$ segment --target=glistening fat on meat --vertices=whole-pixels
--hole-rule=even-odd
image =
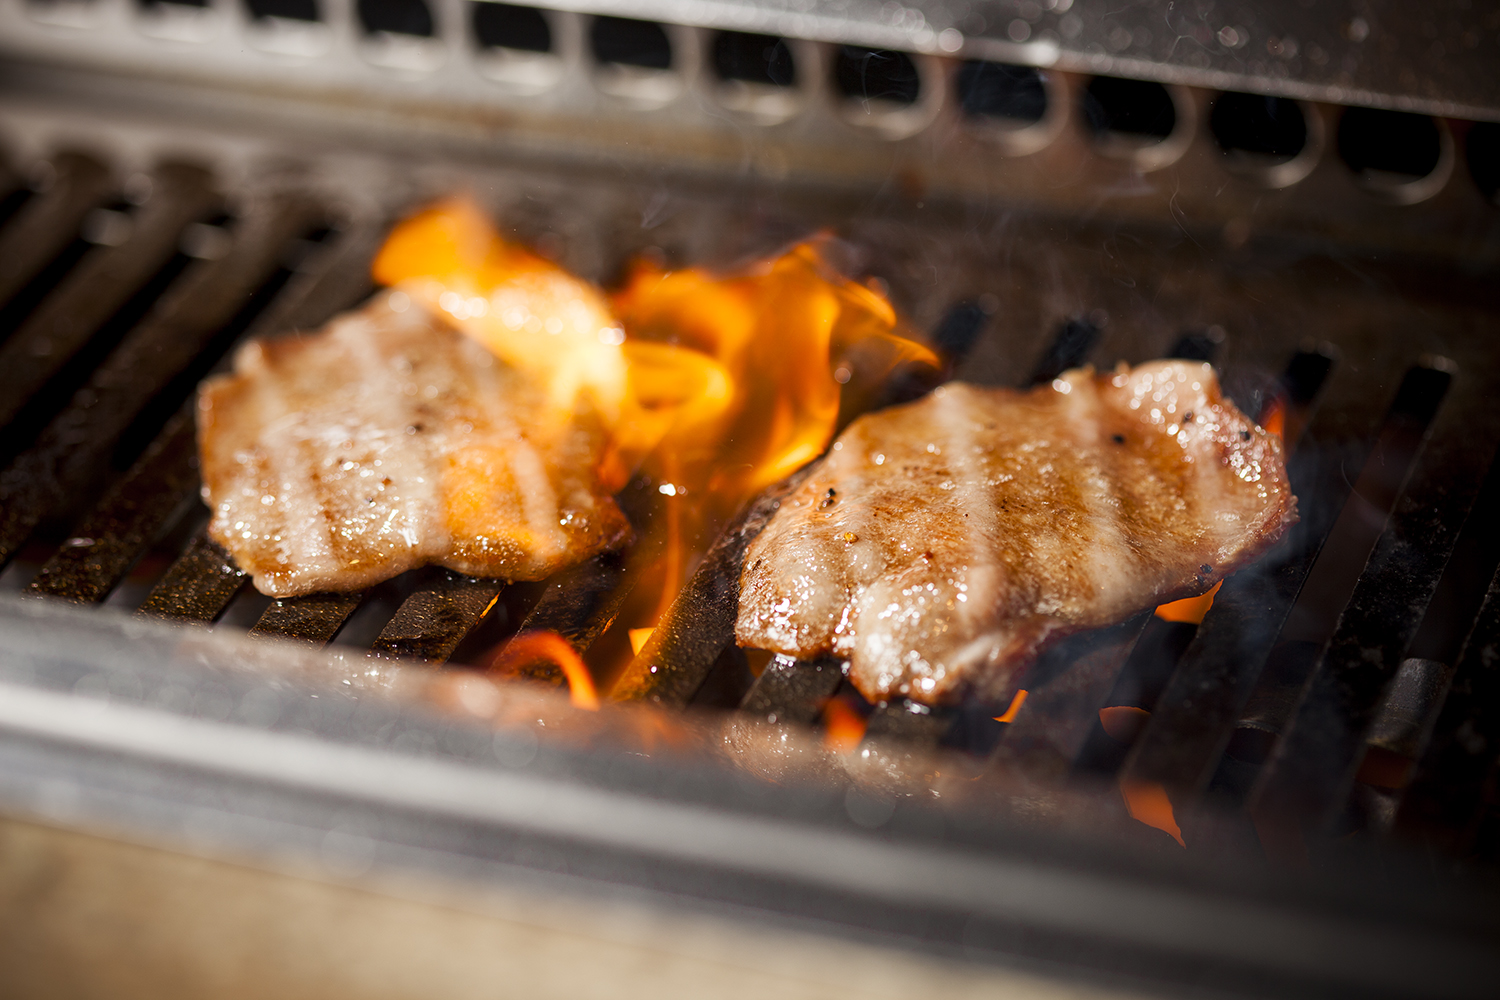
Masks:
[[[861,417],[844,432],[820,467],[785,503],[746,553],[736,634],[739,645],[803,657],[831,653],[849,661],[849,677],[865,697],[877,701],[903,696],[930,703],[1001,696],[1045,644],[1068,633],[1116,622],[1163,602],[1200,593],[1267,550],[1297,518],[1278,437],[1263,430],[1223,397],[1211,365],[1161,360],[1105,374],[1078,369],[1027,392],[950,383],[919,402]]]
[[[204,495],[214,514],[209,529],[265,594],[279,596],[357,589],[431,562],[475,576],[532,581],[626,541],[630,527],[596,474],[608,437],[597,415],[581,400],[560,414],[544,388],[398,291],[336,319],[320,332],[251,342],[237,354],[233,373],[207,380],[199,395],[199,429]]]

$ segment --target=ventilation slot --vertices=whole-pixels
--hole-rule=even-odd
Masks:
[[[360,22],[367,35],[383,33],[428,38],[435,34],[435,25],[430,9],[423,0],[358,0],[357,9]]]
[[[674,60],[672,43],[664,26],[656,22],[613,17],[595,17],[590,29],[590,45],[598,67],[596,83],[602,91],[643,109],[661,107],[682,94],[683,84],[679,75],[672,71]]]
[[[494,3],[479,2],[472,4],[472,26],[475,42],[480,49],[497,48],[530,53],[546,53],[552,50],[552,32],[545,15],[536,8]]]
[[[984,119],[999,119],[1008,124],[1030,125],[1041,121],[1047,112],[1048,99],[1044,77],[1039,70],[1029,67],[982,61],[967,61],[960,67],[957,78],[957,89],[960,105],[966,115]]]
[[[244,0],[247,10],[255,20],[279,19],[296,22],[319,22],[321,18],[317,0]]]
[[[1344,111],[1339,124],[1337,143],[1340,157],[1372,192],[1399,203],[1411,203],[1429,197],[1442,187],[1451,166],[1451,140],[1436,120],[1428,116],[1366,108],[1349,108]]]
[[[1177,115],[1173,100],[1165,87],[1158,83],[1109,77],[1096,77],[1089,82],[1083,101],[1084,117],[1090,128],[1097,135],[1113,134],[1127,137],[1136,142],[1161,142],[1173,134],[1177,123]]]
[[[904,52],[849,46],[843,46],[838,51],[835,62],[835,83],[839,93],[849,100],[867,104],[878,103],[901,106],[914,106],[921,94],[921,83],[917,68],[911,57]]]
[[[725,81],[736,81],[770,87],[787,88],[795,86],[797,79],[795,63],[790,49],[784,39],[774,36],[734,32],[720,32],[713,41],[713,67],[719,78]]]
[[[1099,149],[1106,154],[1129,160],[1141,169],[1157,169],[1173,161],[1186,149],[1189,131],[1172,92],[1159,83],[1100,76],[1090,80],[1082,100],[1083,120],[1092,134]]]
[[[1308,136],[1307,123],[1297,102],[1289,99],[1231,92],[1220,95],[1214,104],[1210,119],[1210,128],[1221,149],[1228,155],[1244,154],[1276,161],[1285,161],[1298,155],[1306,147]]]
[[[842,96],[843,117],[848,123],[873,130],[889,139],[898,139],[914,134],[927,124],[936,110],[936,102],[927,100],[921,72],[914,57],[903,52],[843,45],[837,50],[834,62],[834,83],[837,93]]]
[[[537,93],[552,87],[561,80],[564,69],[563,61],[553,53],[553,35],[547,16],[537,8],[482,2],[470,4],[473,39],[477,50],[476,67],[481,74],[519,93]]]
[[[714,38],[711,54],[713,72],[720,82],[717,87],[720,103],[732,110],[744,113],[764,124],[771,124],[788,118],[801,108],[804,96],[796,89],[797,79],[796,65],[790,45],[784,39],[774,36],[735,32],[720,32]]]
[[[424,74],[436,69],[443,59],[443,45],[435,37],[436,27],[432,11],[424,0],[358,0],[357,11],[359,21],[366,36],[362,49],[365,58],[373,64],[403,75],[412,76]]]
[[[1500,204],[1500,124],[1487,122],[1474,125],[1468,133],[1466,147],[1468,163],[1473,179],[1485,197],[1493,203]]]
[[[667,71],[672,67],[673,55],[671,43],[663,26],[656,22],[613,17],[597,17],[593,23],[589,34],[594,58],[601,64]]]

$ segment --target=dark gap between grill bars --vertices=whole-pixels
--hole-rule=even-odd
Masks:
[[[1236,738],[1229,749],[1230,759],[1253,767],[1259,764],[1255,747],[1274,743],[1294,708],[1305,682],[1330,641],[1368,565],[1422,444],[1430,421],[1446,390],[1449,374],[1435,369],[1414,368],[1406,376],[1351,490],[1269,654],[1261,676],[1242,712]]]
[[[104,484],[112,461],[126,458],[116,451],[130,428],[159,405],[175,409],[177,401],[162,397],[179,371],[193,363],[222,330],[250,322],[256,310],[267,303],[254,293],[279,277],[278,261],[285,242],[307,226],[307,207],[289,201],[250,211],[231,242],[216,259],[195,262],[105,359],[28,449],[20,454],[0,476],[0,558],[7,561],[41,523],[76,514],[82,496]]]
[[[1495,419],[1492,403],[1497,384],[1492,372],[1455,371],[1447,364],[1428,377],[1430,394],[1441,392],[1441,376],[1451,376],[1453,382],[1400,491],[1388,524],[1370,555],[1369,564],[1340,621],[1254,791],[1251,804],[1258,828],[1270,825],[1281,831],[1336,832],[1384,691],[1397,676],[1480,490],[1487,462],[1500,444],[1500,420]],[[1374,501],[1361,476],[1359,495]]]

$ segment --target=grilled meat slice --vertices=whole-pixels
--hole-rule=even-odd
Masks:
[[[949,384],[920,401],[860,418],[844,432],[818,470],[788,499],[746,553],[736,635],[740,645],[803,657],[830,652],[849,661],[849,677],[864,696],[876,702],[903,695],[926,703],[1009,696],[1018,671],[1049,641],[1070,632],[1110,624],[1161,603],[1200,593],[1265,551],[1297,519],[1278,437],[1264,431],[1222,396],[1211,366],[1181,361],[1159,361],[1102,375],[1078,369],[1029,392]]]
[[[475,341],[440,323],[402,292],[394,292],[312,334],[251,342],[237,354],[233,373],[206,380],[199,394],[199,441],[205,500],[214,511],[210,531],[265,593],[277,597],[361,588],[432,562],[470,575],[524,580],[539,579],[626,540],[630,527],[612,499],[601,491],[596,473],[607,439],[597,417],[582,404],[559,414],[538,387]]]

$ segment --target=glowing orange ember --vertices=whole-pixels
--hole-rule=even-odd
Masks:
[[[994,717],[994,721],[1007,724],[1013,722],[1027,699],[1028,693],[1024,688],[1017,691],[1006,711],[1002,715]]]
[[[822,715],[825,727],[824,736],[824,745],[830,749],[842,753],[849,753],[857,749],[863,738],[867,727],[866,719],[842,698],[834,697],[825,704]]]
[[[1175,817],[1172,805],[1163,786],[1150,782],[1134,782],[1122,780],[1120,788],[1128,810],[1132,818],[1146,825],[1167,833],[1180,845],[1185,847],[1185,842]]]
[[[489,671],[502,675],[513,675],[521,668],[539,661],[549,661],[558,666],[567,678],[572,703],[580,708],[598,710],[599,700],[592,678],[587,667],[572,646],[556,632],[542,630],[517,635],[492,659]]]
[[[1157,617],[1169,622],[1193,624],[1200,624],[1212,606],[1215,596],[1222,585],[1222,579],[1203,595],[1183,599],[1158,606],[1155,612]]]

